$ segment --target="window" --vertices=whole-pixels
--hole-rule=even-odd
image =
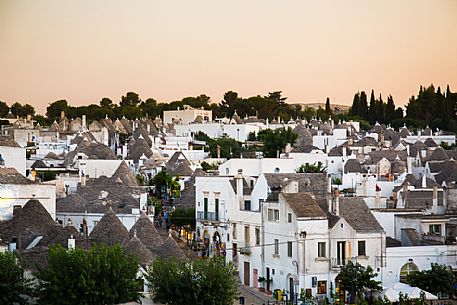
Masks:
[[[293,250],[292,242],[290,241],[287,242],[287,247],[288,257],[292,257],[292,248]]]
[[[292,221],[292,214],[290,213],[288,213],[288,223],[291,223]]]
[[[232,234],[233,238],[233,239],[237,239],[237,230],[236,223],[234,223],[232,224],[233,230]]]
[[[412,262],[410,262],[404,265],[403,266],[400,271],[400,282],[405,283],[407,282],[407,279],[409,275],[419,271],[418,267]]]
[[[317,293],[320,294],[327,294],[327,281],[318,281],[317,284]]]
[[[202,218],[207,219],[208,219],[208,199],[206,196],[204,199],[204,217]]]
[[[279,210],[275,209],[268,209],[268,221],[279,221]]]
[[[274,239],[274,253],[275,255],[279,255],[279,241],[278,239]]]
[[[326,257],[326,243],[324,242],[318,242],[318,257]]]
[[[260,245],[260,228],[256,227],[255,230],[255,239],[256,245]]]
[[[366,256],[366,242],[364,241],[358,241],[358,256]]]
[[[245,226],[244,229],[244,233],[245,245],[248,246],[250,245],[250,228],[249,226]]]
[[[215,201],[215,220],[218,221],[219,221],[219,198],[216,198]]]
[[[251,201],[249,200],[245,200],[244,203],[244,210],[250,211],[251,209]]]
[[[440,236],[441,234],[441,225],[439,224],[430,224],[429,227],[429,234],[432,235]]]

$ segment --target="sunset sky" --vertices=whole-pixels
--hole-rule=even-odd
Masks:
[[[76,1],[54,0],[0,0],[0,100],[10,105],[14,102],[30,103],[42,114],[48,104],[59,99],[65,99],[72,105],[97,104],[104,95],[116,102],[128,91],[138,92],[143,99],[150,97],[166,102],[204,93],[219,102],[226,91],[233,90],[245,97],[281,89],[289,102],[324,102],[328,95],[333,103],[350,104],[355,92],[373,89],[384,96],[392,94],[397,105],[404,105],[412,94],[416,94],[420,85],[450,86],[452,91],[457,91],[457,0],[316,1],[271,1],[267,0],[221,1],[172,1],[80,0]]]

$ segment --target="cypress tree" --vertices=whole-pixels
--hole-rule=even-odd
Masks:
[[[325,106],[325,110],[326,114],[330,116],[332,113],[332,111],[330,105],[330,101],[329,97],[327,97]]]
[[[376,120],[380,123],[385,123],[384,116],[384,102],[383,102],[381,94],[380,95],[379,100],[375,103],[377,104],[376,111]]]
[[[370,102],[368,116],[368,121],[372,124],[374,124],[376,122],[377,116],[377,111],[376,102],[374,94],[374,90],[372,89],[370,98]]]
[[[362,118],[366,120],[368,119],[368,110],[367,97],[365,92],[363,90],[360,95],[360,100],[358,110],[358,115]]]
[[[360,94],[358,93],[357,92],[354,96],[353,103],[350,110],[350,114],[354,116],[357,116],[359,112],[358,109],[358,108],[360,101]]]
[[[393,99],[394,98],[390,95],[389,94],[385,108],[385,116],[384,118],[386,123],[390,123],[396,118],[395,115],[395,105]]]

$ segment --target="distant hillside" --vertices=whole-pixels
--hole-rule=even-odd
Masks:
[[[332,104],[330,105],[333,113],[338,114],[345,113],[349,111],[350,106],[346,105]],[[303,108],[302,109],[309,107],[310,108],[317,109],[320,107],[324,109],[325,109],[325,103],[297,103],[292,105],[299,105]]]

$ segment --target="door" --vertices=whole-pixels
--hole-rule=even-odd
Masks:
[[[254,288],[258,288],[258,271],[257,269],[253,269],[253,286]]]
[[[292,305],[295,299],[294,282],[294,281],[293,277],[290,277],[289,280],[289,286],[290,296],[290,300],[292,303]]]
[[[237,255],[237,245],[238,244],[234,243],[232,245],[232,257],[238,256]]]
[[[346,261],[346,248],[345,241],[340,241],[338,242],[337,243],[337,265],[345,265]]]
[[[244,285],[249,286],[250,284],[250,263],[248,262],[244,262]]]
[[[270,268],[266,268],[266,281],[267,279],[266,284],[267,282],[266,290],[269,291],[270,291]]]

